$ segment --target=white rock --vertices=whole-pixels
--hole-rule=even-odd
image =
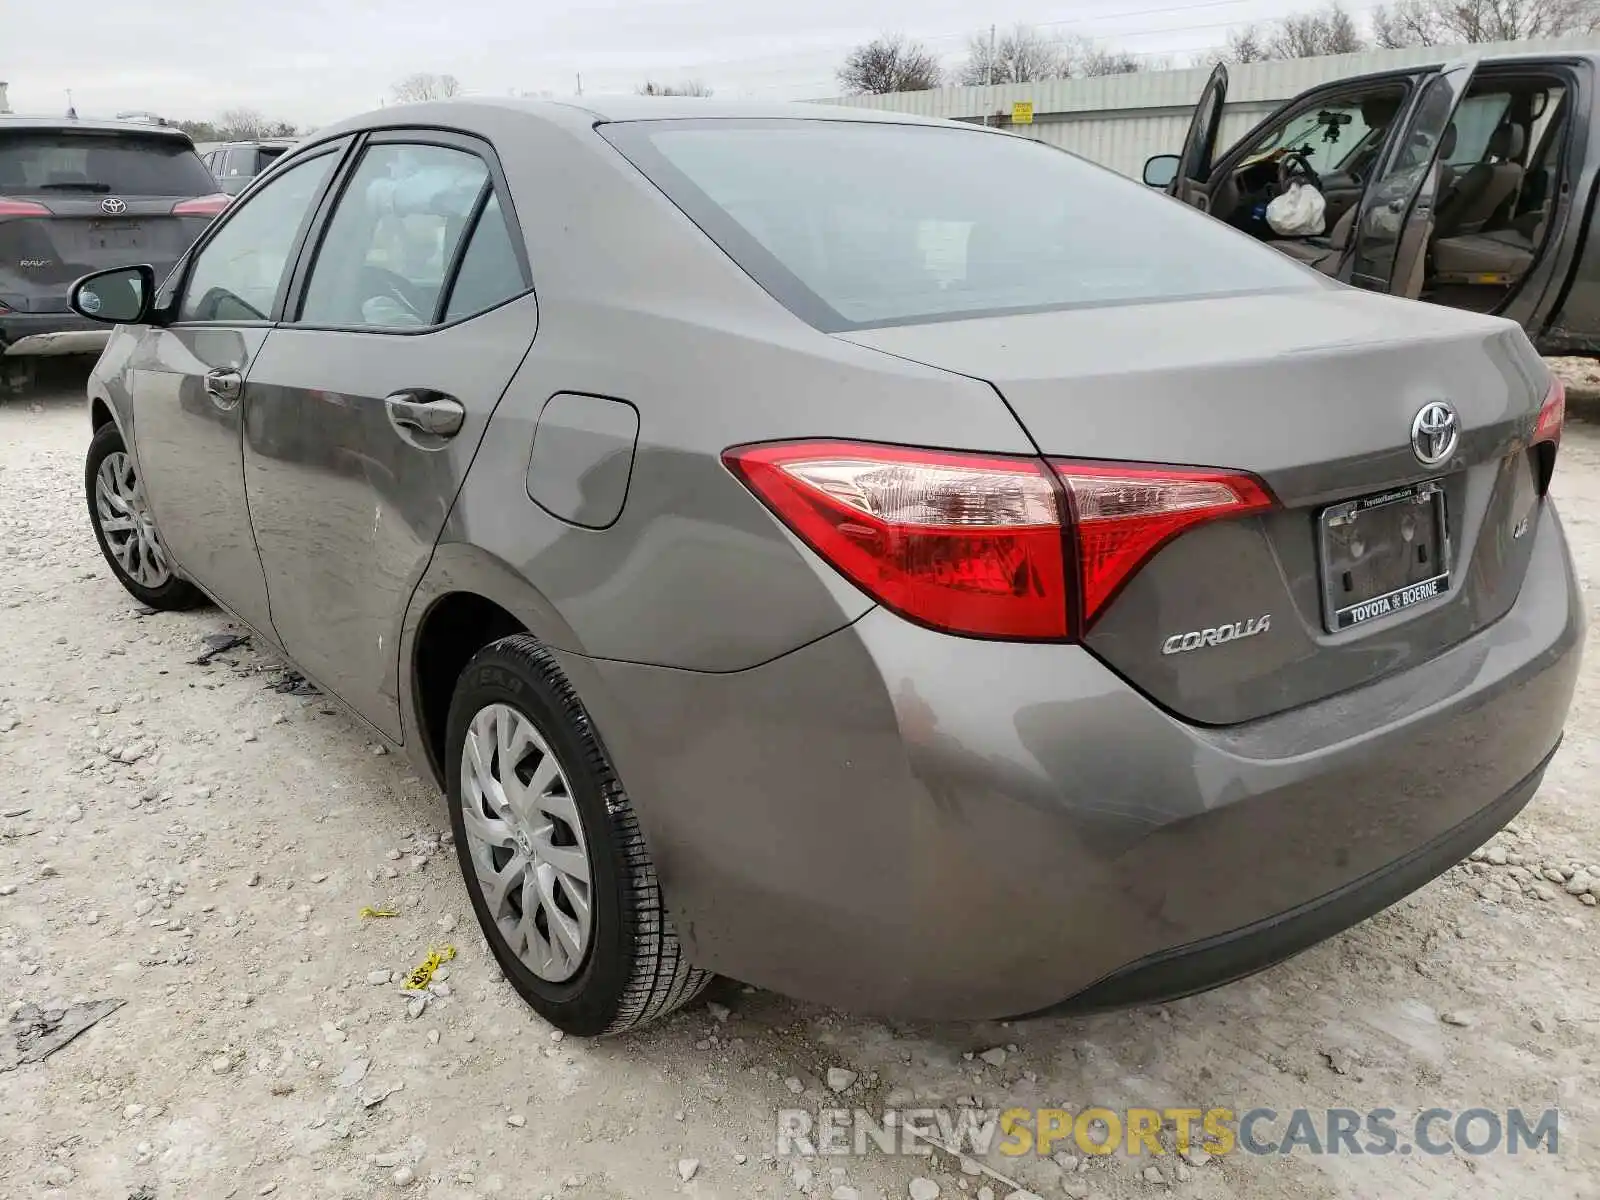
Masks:
[[[1471,1027],[1474,1023],[1474,1018],[1469,1014],[1457,1011],[1446,1011],[1439,1014],[1440,1021],[1445,1024],[1460,1027]]]
[[[933,1180],[926,1177],[919,1176],[912,1179],[908,1186],[908,1193],[910,1200],[937,1200],[941,1193],[939,1185]]]
[[[1141,1174],[1145,1182],[1153,1184],[1164,1185],[1166,1181],[1160,1169],[1154,1166],[1144,1168]]]
[[[1037,1194],[1029,1191],[1019,1189],[1008,1194],[1005,1200],[1043,1200]]]
[[[337,1080],[337,1086],[342,1089],[353,1088],[362,1082],[371,1066],[371,1060],[366,1058],[357,1058],[348,1064],[343,1070]]]
[[[730,1010],[727,1006],[714,1002],[708,1002],[706,1007],[713,1019],[719,1023],[725,1023],[728,1019],[730,1015]]]
[[[406,1187],[415,1181],[416,1176],[413,1168],[408,1165],[403,1165],[395,1170],[391,1178],[396,1187]]]
[[[525,1116],[520,1114],[515,1114],[507,1117],[506,1121],[507,1125],[513,1128],[524,1128],[527,1122]]]
[[[973,1177],[978,1176],[982,1174],[982,1168],[976,1161],[963,1155],[959,1160],[959,1168],[962,1174]]]
[[[366,980],[369,985],[387,985],[391,980],[392,972],[388,969],[375,970],[368,973]]]
[[[75,823],[81,821],[84,814],[81,805],[75,804],[71,804],[67,809],[63,815],[63,819],[69,823]]]
[[[831,1193],[831,1200],[860,1200],[861,1194],[858,1189],[848,1185],[841,1185],[834,1188]]]
[[[683,1182],[687,1182],[693,1179],[699,1168],[700,1164],[698,1159],[680,1159],[677,1163],[678,1174]]]
[[[439,925],[443,933],[450,934],[457,928],[457,918],[453,915],[447,915],[440,920]]]
[[[0,897],[11,896],[16,894],[19,887],[15,884],[0,885]]]
[[[136,902],[134,906],[134,911],[137,916],[145,916],[152,912],[157,905],[153,898],[145,897]]]
[[[1571,895],[1578,896],[1590,891],[1592,884],[1590,877],[1585,873],[1577,873],[1564,884],[1564,890]]]
[[[858,1078],[858,1073],[844,1068],[830,1067],[826,1074],[827,1084],[830,1090],[836,1093],[841,1093],[847,1090]]]
[[[1086,1179],[1079,1177],[1073,1177],[1062,1180],[1062,1185],[1065,1195],[1075,1200],[1085,1200],[1090,1194],[1090,1186]]]
[[[1506,865],[1508,858],[1508,851],[1502,846],[1493,846],[1486,851],[1485,859],[1492,865],[1501,866]]]
[[[1003,1065],[1007,1057],[1007,1051],[999,1046],[980,1053],[979,1057],[990,1066],[999,1067]]]
[[[979,1188],[976,1194],[978,1200],[994,1200],[994,1193],[992,1188],[985,1184]]]
[[[1057,1152],[1052,1155],[1052,1160],[1063,1172],[1072,1173],[1078,1169],[1078,1157],[1062,1152]]]
[[[232,1058],[227,1055],[218,1055],[211,1061],[211,1069],[214,1074],[224,1074],[231,1070],[234,1064]]]
[[[785,1086],[792,1094],[799,1095],[805,1091],[803,1083],[796,1077],[788,1077],[785,1081]]]

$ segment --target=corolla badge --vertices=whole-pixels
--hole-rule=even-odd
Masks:
[[[1171,635],[1162,643],[1162,655],[1172,655],[1215,646],[1265,633],[1271,629],[1271,614],[1264,614],[1258,617],[1225,625]]]

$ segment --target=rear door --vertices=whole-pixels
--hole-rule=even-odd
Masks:
[[[88,272],[135,262],[151,263],[159,280],[168,272],[226,202],[187,136],[160,130],[20,126],[9,129],[0,124],[0,304],[27,313],[65,313],[71,283]]]
[[[1209,194],[1205,185],[1210,176],[1229,80],[1226,65],[1217,63],[1203,91],[1181,151],[1178,172],[1167,191],[1174,196],[1203,210],[1209,208]]]
[[[1355,227],[1355,239],[1349,282],[1356,286],[1415,299],[1421,294],[1427,249],[1433,231],[1441,168],[1439,149],[1473,78],[1475,62],[1453,63],[1423,82],[1401,124],[1400,135],[1389,144],[1383,161],[1364,194]]]
[[[401,737],[395,678],[400,621],[490,417],[534,336],[538,317],[523,246],[503,178],[487,143],[454,134],[413,131],[372,135],[345,180],[313,254],[309,246],[296,276],[297,303],[267,339],[251,371],[245,402],[245,474],[251,518],[267,580],[273,624],[283,645],[310,675],[391,737]]]

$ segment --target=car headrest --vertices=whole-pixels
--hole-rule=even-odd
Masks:
[[[1522,126],[1515,124],[1502,124],[1492,133],[1487,146],[1487,154],[1503,161],[1514,159],[1522,152],[1525,142],[1525,134]]]
[[[1369,129],[1386,128],[1397,115],[1401,102],[1398,96],[1391,94],[1380,94],[1364,98],[1361,102],[1362,119]]]

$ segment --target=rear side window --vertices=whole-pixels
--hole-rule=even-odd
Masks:
[[[181,138],[131,134],[77,133],[70,131],[0,131],[0,195],[61,193],[112,194],[119,196],[189,197],[214,192],[216,183],[189,142]]]
[[[299,318],[302,323],[348,328],[417,328],[433,324],[448,269],[489,178],[487,165],[473,153],[441,146],[382,143],[370,146],[345,188],[325,233],[310,276]]]
[[[454,321],[485,311],[528,290],[515,250],[510,229],[496,196],[491,195],[479,218],[463,256],[445,313],[445,321]]]
[[[1039,142],[973,130],[868,122],[781,120],[633,122],[599,127],[606,136],[770,293],[817,328],[832,330],[1061,308],[1323,287],[1284,257],[1183,204]]]

